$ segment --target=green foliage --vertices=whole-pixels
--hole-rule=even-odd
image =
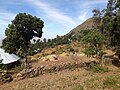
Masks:
[[[96,54],[96,51],[94,47],[89,47],[84,50],[85,55],[87,55],[87,57],[90,57]]]
[[[106,36],[107,42],[108,45],[116,47],[120,47],[120,27],[119,29],[120,25],[120,0],[108,0],[108,3],[106,9],[104,9],[105,13],[104,11],[102,19],[101,21],[100,28],[99,28],[102,34],[104,34]]]
[[[30,48],[31,46],[30,53],[32,55],[42,51],[43,49],[51,47],[52,48],[53,48],[57,45],[69,44],[71,42],[67,39],[69,38],[65,36],[58,36],[57,34],[57,38],[51,39],[46,40],[45,38],[43,41],[38,40],[40,41],[36,41],[36,43],[32,44],[31,44]],[[35,53],[34,50],[38,50],[39,48],[39,51]]]
[[[19,13],[12,22],[12,23],[8,25],[8,27],[5,32],[5,34],[6,38],[4,40],[3,38],[2,44],[2,48],[4,48],[6,52],[11,53],[17,53],[19,51],[21,54],[22,52],[23,57],[26,57],[28,53],[28,51],[30,47],[30,42],[31,44],[30,40],[34,37],[39,37],[39,39],[42,35],[42,30],[44,22],[35,16],[33,16],[29,14],[23,13]]]
[[[91,29],[87,29],[85,30],[81,30],[79,33],[78,37],[78,41],[82,41],[80,40],[91,31]]]
[[[95,31],[90,31],[80,40],[84,41],[82,42],[86,44],[88,48],[85,49],[84,52],[88,57],[95,55],[97,55],[97,53],[100,58],[101,59],[104,54],[104,52],[102,50],[102,45],[105,44],[105,39],[104,35],[99,32]],[[102,63],[102,62],[101,61],[101,63]]]
[[[108,72],[108,68],[106,68],[102,66],[92,63],[90,64],[88,69],[96,73],[107,72]]]
[[[105,44],[105,39],[104,35],[101,34],[101,33],[94,31],[90,31],[89,33],[85,35],[82,39],[83,43],[89,44],[97,48],[98,47],[102,45],[104,42]]]

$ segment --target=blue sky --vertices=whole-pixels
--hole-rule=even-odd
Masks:
[[[1,0],[0,3],[0,42],[5,37],[4,34],[6,27],[7,29],[8,24],[10,24],[12,20],[13,20],[16,15],[16,14],[25,12],[31,14],[31,15],[36,16],[40,18],[44,21],[44,25],[43,32],[44,32],[42,38],[52,38],[56,37],[57,33],[59,35],[64,35],[67,33],[75,27],[83,22],[87,19],[91,17],[92,17],[92,10],[95,8],[103,9],[106,5],[107,4],[107,0]]]

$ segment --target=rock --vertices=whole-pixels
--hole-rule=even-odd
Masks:
[[[48,55],[46,58],[50,61],[54,61],[58,59],[59,58],[55,55]]]
[[[57,55],[49,55],[45,57],[41,57],[40,61],[54,61],[58,59]]]
[[[9,75],[7,71],[3,71],[1,75],[0,76],[0,84],[5,84],[3,83],[11,82],[13,79],[11,75],[10,74]]]
[[[69,56],[68,53],[63,52],[63,53],[58,56],[63,57]]]
[[[77,55],[79,56],[85,56],[85,54],[83,53],[79,54]]]
[[[43,57],[39,60],[42,61],[49,61],[49,59],[45,57]]]

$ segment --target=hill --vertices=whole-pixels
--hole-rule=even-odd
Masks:
[[[95,58],[90,58],[86,57],[83,52],[84,46],[80,43],[76,41],[74,41],[68,42],[69,37],[65,37],[67,36],[77,34],[82,30],[93,28],[94,24],[95,24],[93,18],[90,18],[80,25],[79,25],[68,33],[67,35],[53,39],[48,42],[40,42],[39,41],[38,46],[43,46],[44,44],[44,47],[41,52],[34,55],[35,56],[30,56],[30,62],[31,68],[29,69],[25,69],[21,70],[21,68],[17,67],[10,71],[9,70],[9,74],[13,77],[13,81],[9,83],[4,82],[4,84],[3,85],[3,81],[7,80],[7,82],[9,78],[6,78],[6,73],[4,80],[2,76],[1,77],[0,81],[2,82],[2,85],[0,85],[0,90],[120,90],[120,74],[119,63],[118,58],[110,56],[114,56],[114,52],[110,52],[110,50],[106,51],[107,55],[107,58],[105,58],[105,67],[103,67],[99,66],[98,61],[99,63],[99,59]],[[73,51],[77,51],[74,54]],[[4,74],[0,74],[1,75],[3,75]]]
[[[90,18],[88,19],[84,22],[76,27],[70,31],[67,35],[73,34],[77,34],[78,32],[82,30],[94,28],[92,27],[95,25],[94,18]]]

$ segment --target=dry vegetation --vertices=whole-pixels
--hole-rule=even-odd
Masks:
[[[100,73],[95,73],[91,71],[87,70],[84,68],[68,69],[61,71],[53,73],[48,73],[43,75],[37,76],[39,77],[31,78],[22,80],[15,82],[17,81],[10,82],[12,83],[5,84],[0,87],[0,90],[120,90],[120,69],[112,65],[108,65],[110,66],[107,66],[109,70],[108,72]]]

